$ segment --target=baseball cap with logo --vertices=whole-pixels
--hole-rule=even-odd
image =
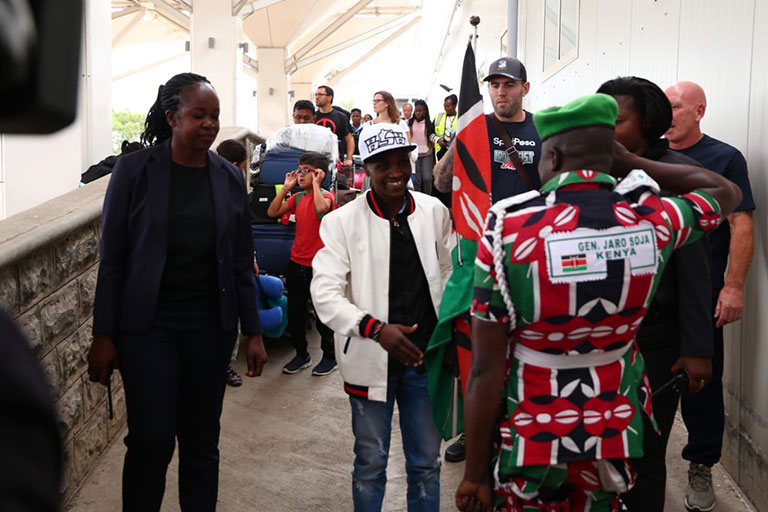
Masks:
[[[358,146],[362,160],[364,161],[378,154],[395,149],[405,149],[409,151],[415,149],[417,145],[408,143],[408,138],[404,129],[399,125],[384,123],[365,125],[359,136]]]
[[[501,76],[509,78],[513,80],[519,80],[523,82],[527,82],[527,74],[525,66],[517,59],[513,57],[503,57],[496,60],[490,65],[488,74],[482,81],[488,81],[495,76]]]

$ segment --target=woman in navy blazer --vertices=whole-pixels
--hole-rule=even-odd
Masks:
[[[90,380],[106,384],[113,369],[119,368],[124,382],[128,421],[127,450],[123,473],[123,511],[159,511],[165,487],[165,473],[179,439],[179,495],[182,510],[215,511],[217,495],[219,421],[225,388],[225,373],[237,335],[238,319],[247,343],[248,376],[259,376],[267,358],[262,340],[253,280],[253,252],[246,188],[241,172],[209,149],[219,130],[219,100],[206,77],[185,72],[172,78],[158,91],[158,98],[148,114],[142,140],[151,147],[120,158],[115,165],[104,202],[99,267],[94,310],[93,341],[88,358]]]

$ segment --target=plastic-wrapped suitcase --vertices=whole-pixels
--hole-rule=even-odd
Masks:
[[[295,224],[291,223],[287,225],[279,223],[272,224],[254,224],[251,226],[254,245],[254,254],[258,263],[260,270],[273,275],[283,275],[290,259],[290,253],[295,235]]]

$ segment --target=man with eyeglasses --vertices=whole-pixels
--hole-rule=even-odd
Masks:
[[[293,120],[294,124],[311,124],[315,122],[315,109],[313,104],[308,100],[299,100],[294,104],[293,111]]]
[[[315,104],[318,110],[315,114],[315,124],[329,128],[337,137],[339,141],[339,152],[340,160],[343,156],[343,166],[352,166],[352,156],[355,148],[354,137],[350,128],[349,120],[343,113],[338,111],[333,108],[333,102],[334,92],[332,88],[326,85],[319,86],[315,94]]]

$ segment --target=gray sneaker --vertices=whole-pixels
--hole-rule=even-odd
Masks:
[[[689,481],[685,501],[686,508],[690,511],[708,512],[714,509],[715,497],[712,480],[711,468],[701,464],[691,464],[688,474]]]

